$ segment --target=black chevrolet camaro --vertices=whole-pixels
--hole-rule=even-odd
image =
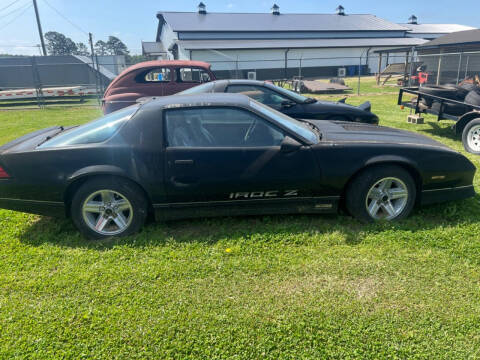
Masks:
[[[365,102],[358,107],[341,102],[324,101],[310,98],[267,82],[256,81],[252,80],[218,80],[212,82],[206,83],[184,91],[179,94],[222,93],[240,93],[246,95],[291,117],[305,119],[328,120],[359,122],[374,124],[379,124],[379,119],[371,110],[371,106],[369,102]]]
[[[80,231],[90,239],[132,234],[140,229],[149,214],[159,219],[199,216],[285,213],[316,213],[335,212],[339,206],[344,207],[354,216],[363,221],[400,219],[408,215],[415,205],[470,197],[475,194],[472,184],[475,168],[467,158],[432,139],[409,132],[366,124],[309,120],[296,120],[240,94],[203,94],[165,97],[128,107],[81,126],[67,128],[52,127],[29,134],[0,147],[0,208],[49,215],[70,216]]]

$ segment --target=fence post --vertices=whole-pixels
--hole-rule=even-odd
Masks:
[[[460,74],[461,69],[462,57],[462,53],[460,53],[459,57],[459,61],[457,75],[456,83],[458,86]]]
[[[42,108],[46,105],[44,100],[42,86],[36,62],[35,56],[32,56],[31,58],[32,74],[32,78],[36,93],[37,102],[39,107]]]
[[[362,56],[361,54],[359,58],[358,75],[358,82],[357,91],[357,95],[360,95],[360,91],[361,75],[361,66]]]
[[[239,57],[237,53],[237,55],[235,64],[236,68],[235,76],[237,80],[239,77],[239,62],[238,64],[239,59],[238,61]]]
[[[299,63],[299,78],[301,81],[302,73],[302,56],[300,56]]]
[[[470,56],[468,55],[467,57],[465,70],[465,74],[464,78],[466,79],[468,76],[468,72],[469,58]]]
[[[378,61],[378,69],[376,81],[377,86],[379,86],[380,82],[380,78],[382,62],[382,53],[380,52],[378,56],[379,56]]]
[[[437,70],[437,75],[436,84],[437,86],[440,85],[440,77],[441,71],[442,57],[443,56],[439,55],[439,58]]]
[[[415,49],[413,46],[411,49],[410,66],[409,78],[409,82],[408,83],[410,88],[412,85],[412,79],[414,67],[415,55]]]

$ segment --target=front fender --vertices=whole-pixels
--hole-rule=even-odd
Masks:
[[[457,121],[453,127],[456,135],[461,135],[463,131],[463,130],[468,123],[474,119],[479,118],[480,118],[480,112],[474,111],[472,111],[461,116],[459,120]]]
[[[405,167],[413,175],[419,186],[422,186],[423,182],[422,172],[420,170],[418,163],[408,158],[402,156],[396,155],[379,155],[373,157],[369,159],[365,162],[365,167],[384,164],[396,164]]]
[[[411,166],[417,170],[418,172],[418,164],[412,160],[408,158],[402,156],[396,155],[379,155],[368,159],[365,163],[366,166],[370,166],[376,164],[387,163],[403,163],[407,165]]]

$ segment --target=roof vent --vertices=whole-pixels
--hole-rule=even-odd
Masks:
[[[206,5],[202,2],[201,1],[198,5],[198,13],[201,14],[205,14],[207,13],[206,9]]]
[[[339,5],[336,9],[337,15],[341,15],[344,16],[345,14],[344,7],[341,5]]]
[[[411,15],[409,19],[408,20],[408,24],[418,24],[417,19],[418,18],[414,15]]]
[[[271,9],[271,13],[274,15],[280,15],[280,9],[278,5],[277,4],[273,4],[272,8]]]

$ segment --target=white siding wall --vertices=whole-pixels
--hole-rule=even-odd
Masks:
[[[285,64],[285,53],[286,49],[258,49],[254,50],[243,49],[239,50],[191,50],[191,56],[192,60],[199,60],[211,63],[213,70],[235,70],[238,65],[238,70],[247,69],[261,69],[284,68]],[[301,59],[302,67],[328,67],[335,66],[340,67],[352,65],[359,65],[360,57],[362,55],[362,65],[366,63],[367,48],[320,48],[316,49],[291,49],[288,53],[288,68],[299,68]],[[378,55],[373,52],[381,48],[372,48],[369,52],[368,64],[372,73],[376,72],[378,68]],[[389,63],[405,62],[405,54],[396,54],[389,57]],[[190,55],[187,51],[181,59],[189,59]],[[386,56],[384,56],[382,62],[382,70],[386,65]]]
[[[174,32],[169,24],[165,23],[163,27],[161,35],[160,40],[164,47],[167,52],[168,59],[173,59],[173,58],[172,54],[167,50],[176,42],[177,38],[177,33]]]

